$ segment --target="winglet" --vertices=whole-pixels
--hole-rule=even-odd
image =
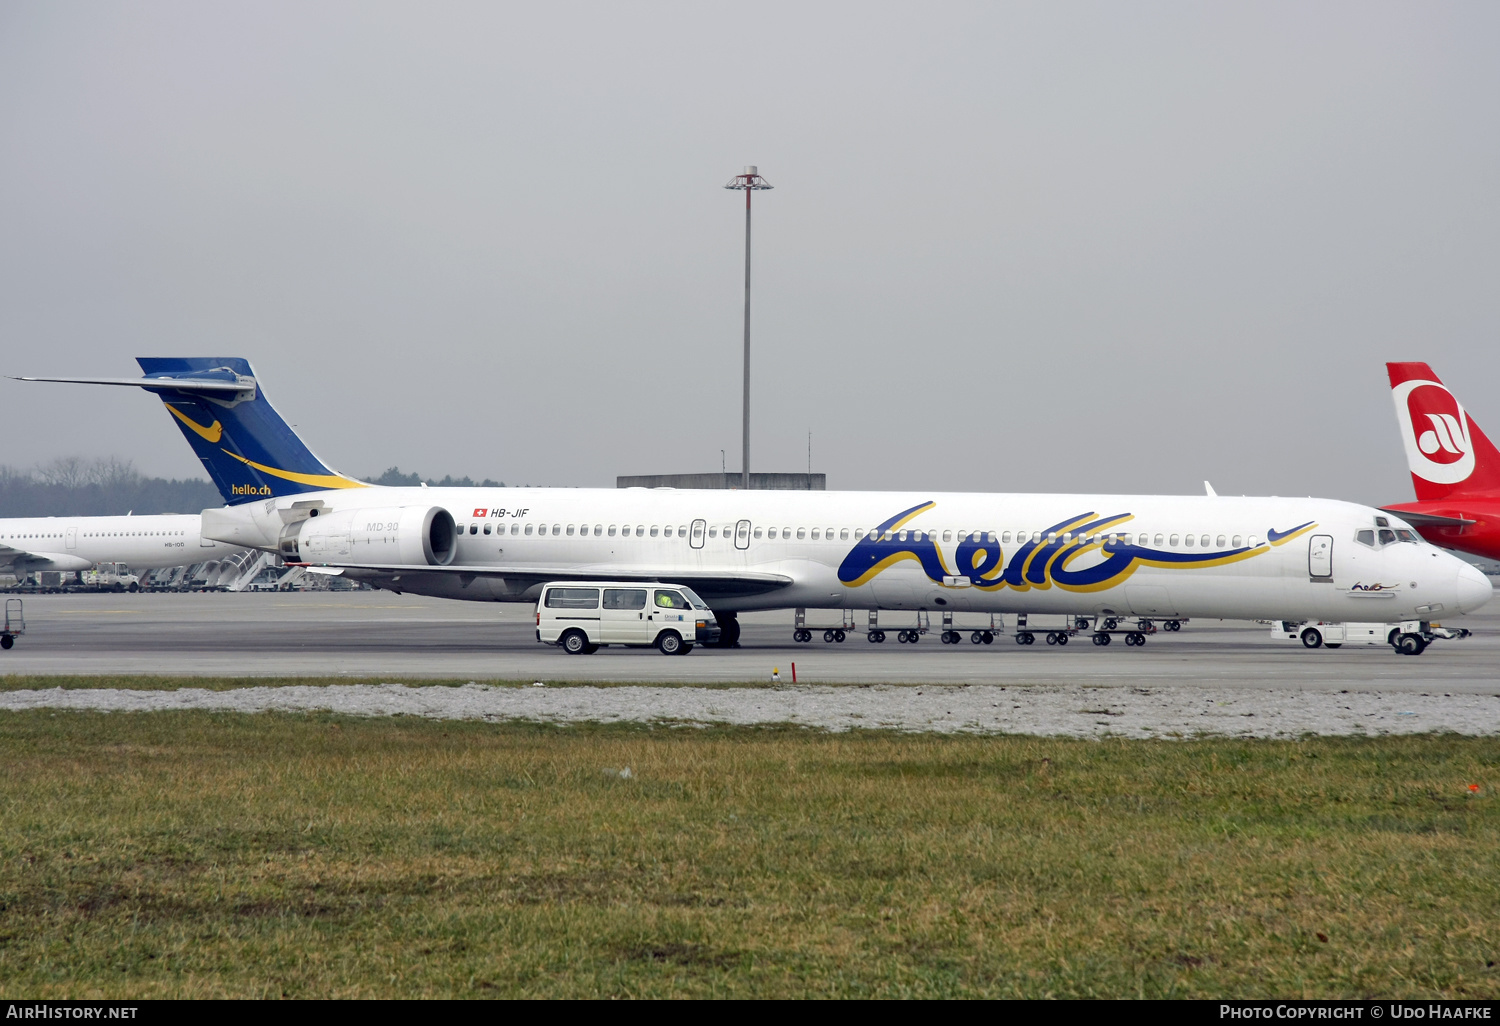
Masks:
[[[1205,492],[1207,497],[1218,497],[1216,492],[1210,483],[1206,479],[1204,482]]]

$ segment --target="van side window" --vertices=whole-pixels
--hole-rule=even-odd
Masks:
[[[597,609],[599,605],[599,590],[592,588],[553,588],[548,591],[545,602],[546,608],[575,609]]]
[[[645,609],[647,596],[647,589],[604,589],[603,609],[630,610],[636,610]]]
[[[677,592],[661,590],[656,590],[655,595],[655,605],[662,608],[683,609],[690,609],[691,607],[684,596]]]

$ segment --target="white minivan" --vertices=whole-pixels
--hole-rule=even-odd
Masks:
[[[602,645],[655,646],[665,655],[687,654],[697,643],[709,643],[719,639],[720,628],[707,604],[687,586],[654,583],[580,581],[547,583],[539,597],[536,618],[538,642],[557,645],[570,654],[590,654]]]

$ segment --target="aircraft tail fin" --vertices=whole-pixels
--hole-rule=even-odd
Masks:
[[[32,381],[50,381],[139,387],[158,395],[229,505],[265,498],[338,488],[367,487],[364,483],[335,472],[318,459],[269,403],[247,360],[237,358],[137,358],[145,376],[141,378],[21,378]]]
[[[1393,399],[1417,498],[1423,502],[1500,491],[1500,453],[1425,362],[1386,363]]]

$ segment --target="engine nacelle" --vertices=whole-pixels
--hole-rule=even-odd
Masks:
[[[279,538],[279,553],[289,563],[347,563],[369,565],[447,565],[452,562],[456,549],[454,518],[446,510],[438,507],[409,506],[329,511],[313,511],[313,515],[285,526]]]

